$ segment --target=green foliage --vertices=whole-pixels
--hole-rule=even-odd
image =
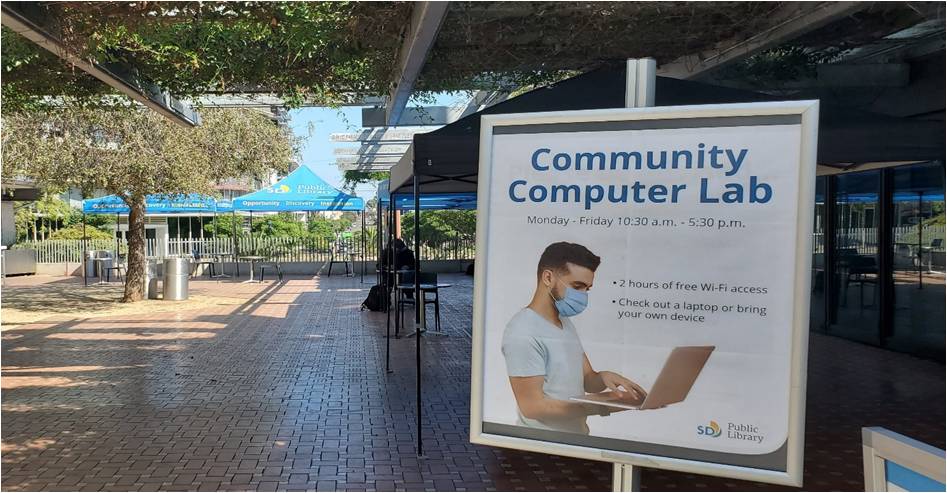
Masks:
[[[73,67],[68,66],[50,52],[38,46],[7,28],[2,27],[2,85],[2,95],[1,100],[6,112],[39,110],[49,107],[49,101],[41,96],[48,95],[67,95],[73,99],[86,104],[100,100],[102,95],[111,92],[110,88],[86,73]]]
[[[49,111],[4,113],[2,143],[4,181],[14,177],[31,177],[41,188],[59,190],[77,188],[87,195],[96,190],[104,190],[121,198],[130,209],[128,276],[123,301],[139,301],[144,293],[144,205],[147,194],[183,194],[190,193],[215,194],[214,184],[220,180],[239,177],[261,177],[272,170],[285,171],[297,152],[298,143],[295,138],[258,113],[247,110],[206,110],[202,112],[202,126],[184,127],[150,110],[134,107],[94,108],[66,105]]]
[[[366,94],[385,94],[401,41],[402,28],[410,13],[410,4],[395,2],[100,2],[46,3],[47,14],[58,21],[65,44],[79,56],[105,62],[123,62],[137,68],[143,77],[183,98],[216,92],[271,92],[281,95],[292,107],[307,102],[336,105]],[[90,76],[72,74],[64,64],[40,48],[21,43],[8,45],[8,38],[17,35],[4,33],[3,45],[3,104],[12,109],[27,107],[37,96],[50,95],[87,98],[106,91]],[[56,74],[65,74],[61,84],[56,84]]]
[[[377,241],[377,229],[373,226],[366,226],[363,234],[361,229],[354,231],[352,236],[354,245],[360,249],[364,238],[365,244],[369,251],[373,248]]]
[[[372,183],[381,181],[389,178],[390,174],[389,172],[377,171],[373,172],[369,171],[360,171],[351,170],[343,172],[344,184],[344,188],[350,188],[363,183]]]
[[[108,230],[114,227],[115,221],[115,216],[110,214],[86,214],[86,224],[104,230]],[[81,214],[77,210],[78,221],[81,221]]]
[[[421,242],[432,247],[448,238],[459,236],[474,236],[476,229],[476,211],[458,210],[436,210],[434,211],[421,211],[420,220]],[[402,217],[401,221],[403,236],[407,238],[414,238],[414,212],[407,212]]]
[[[309,219],[308,230],[309,234],[315,239],[329,241],[334,240],[338,234],[349,229],[352,225],[351,221],[345,218],[335,219],[330,219],[320,216],[314,216]]]
[[[127,202],[133,197],[140,198],[153,193],[196,193],[215,194],[213,184],[220,179],[247,176],[261,177],[271,169],[285,171],[296,153],[299,142],[260,114],[247,110],[206,110],[202,112],[203,125],[187,129],[151,111],[132,108],[110,110],[67,106],[44,112],[4,114],[2,145],[4,160],[3,177],[24,176],[33,178],[41,187],[55,189],[77,188],[88,194],[99,189],[117,195]]]
[[[76,240],[83,239],[83,228],[81,224],[73,224],[69,226],[53,232],[48,238],[55,240]],[[86,225],[85,232],[85,239],[115,239],[113,232],[107,232],[95,227]]]
[[[824,52],[813,52],[801,46],[782,46],[755,54],[723,70],[722,78],[745,80],[753,84],[771,88],[778,88],[784,83],[816,76],[816,68],[819,63],[823,63],[834,55],[834,51]]]
[[[204,224],[203,227],[206,235],[214,237],[233,237],[235,231],[237,231],[238,236],[242,236],[242,216],[236,218],[231,215],[221,215],[217,215],[216,222],[212,220]]]
[[[275,215],[266,215],[258,217],[254,217],[252,229],[254,235],[262,237],[290,237],[301,238],[306,236],[305,224],[295,219],[294,215],[290,213],[280,213]]]

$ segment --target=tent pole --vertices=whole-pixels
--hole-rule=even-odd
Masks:
[[[917,247],[918,277],[918,289],[923,289],[923,262],[922,245],[923,223],[921,220],[922,209],[923,205],[923,192],[918,193],[917,211],[915,215],[917,217],[918,237]]]
[[[251,248],[251,254],[256,255],[255,241],[252,230],[253,223],[252,222],[253,218],[252,209],[249,213],[249,228]]]
[[[360,212],[361,220],[361,253],[360,257],[362,265],[360,279],[360,283],[364,283],[365,267],[365,255],[366,251],[365,230],[365,213],[364,209]]]
[[[237,232],[236,211],[232,209],[232,242],[233,256],[235,276],[239,278],[239,261],[238,254],[239,256],[238,243]]]
[[[381,235],[382,230],[380,229],[383,225],[380,204],[378,206],[378,217],[379,221],[378,226],[378,242],[380,247],[378,251],[380,271],[380,275],[382,280],[380,284],[384,287],[386,294],[385,304],[386,318],[386,373],[392,373],[390,365],[391,325],[391,286],[389,286],[390,268],[388,264],[388,258],[391,255],[385,255],[381,246],[383,242]],[[387,228],[384,235],[389,236]],[[389,241],[389,247],[392,242]],[[385,215],[388,216],[387,210]]]
[[[82,274],[83,278],[84,286],[88,286],[87,272],[86,257],[87,248],[86,221],[86,215],[83,211],[82,218]]]
[[[414,288],[416,320],[415,336],[416,356],[416,401],[417,423],[417,456],[423,456],[422,441],[422,392],[421,357],[421,334],[424,328],[424,322],[425,316],[422,305],[424,297],[420,289],[421,264],[420,259],[420,228],[419,215],[420,211],[419,178],[415,171],[413,178],[414,208],[414,245],[415,249]]]
[[[382,256],[382,246],[383,242],[382,235],[382,224],[381,203],[380,198],[376,198],[376,248],[377,246],[376,255],[376,274],[376,284],[382,284],[381,279],[381,266],[383,265]]]
[[[113,262],[117,263],[119,254],[120,246],[119,238],[120,232],[120,214],[116,213],[115,241],[116,245],[115,254],[115,259],[114,257]]]

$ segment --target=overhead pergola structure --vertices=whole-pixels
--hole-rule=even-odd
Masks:
[[[334,151],[336,158],[335,165],[342,171],[363,171],[368,172],[387,171],[397,163],[408,149],[415,134],[434,131],[441,126],[418,126],[414,127],[396,127],[364,128],[354,132],[330,134],[330,141],[343,144],[359,143],[359,147],[337,147]]]
[[[0,5],[0,21],[4,27],[8,28],[21,35],[73,66],[78,68],[119,92],[178,123],[187,126],[200,125],[200,116],[186,103],[174,97],[166,90],[139,76],[134,68],[124,63],[99,61],[83,58],[68,50],[64,42],[55,33],[51,25],[53,21],[47,17],[47,13],[39,2],[7,2]]]
[[[754,55],[799,43],[802,48],[825,47],[847,52],[930,20],[943,21],[943,3],[928,2],[506,2],[433,2],[354,4],[352,15],[342,29],[364,34],[340,38],[341,47],[328,43],[335,51],[362,53],[368,45],[370,63],[378,64],[367,79],[353,81],[338,73],[323,78],[321,53],[291,61],[279,70],[294,74],[292,87],[300,86],[300,77],[318,89],[310,94],[326,94],[385,95],[385,124],[399,124],[411,94],[419,92],[480,89],[517,91],[529,86],[542,87],[577,72],[590,73],[614,61],[646,56],[657,60],[658,74],[697,80],[728,77],[727,70],[744,68]],[[477,148],[469,143],[475,142],[479,116],[475,114],[427,135],[408,138],[414,146],[391,171],[394,195],[411,190],[416,210],[421,209],[421,195],[436,192],[470,192],[475,190]],[[279,81],[262,77],[240,80],[246,73],[228,73],[226,65],[221,72],[236,76],[212,81],[188,80],[207,87],[219,82],[221,93],[279,93],[289,89]],[[931,131],[925,122],[903,122],[895,133],[886,135],[885,159],[916,151],[894,141],[918,142],[913,133]],[[610,101],[604,86],[569,98],[570,104],[546,106],[546,110],[624,106],[622,100]],[[824,50],[824,60],[792,66],[792,59],[777,52],[767,52],[789,73],[811,70],[863,71],[855,66],[826,68],[833,60],[831,50]],[[848,119],[823,120],[823,127],[840,129],[835,138],[844,140],[859,135],[875,135],[861,117],[850,113]],[[567,81],[547,89],[535,91],[506,102],[505,112],[529,101],[538,102],[539,94],[579,83]],[[665,99],[671,79],[660,79],[657,90],[657,104],[670,104]],[[873,166],[870,162],[832,160],[826,161],[841,165],[828,170]],[[130,59],[124,46],[116,46],[109,56]],[[268,64],[283,57],[262,54],[253,58]],[[681,100],[695,104],[727,100],[701,101],[684,93]],[[874,73],[871,80],[890,81],[890,75]],[[943,35],[927,40],[943,49]],[[196,17],[178,16],[181,22],[199,23]],[[771,95],[786,100],[784,86]],[[358,169],[358,159],[343,164]],[[899,67],[889,67],[896,80]],[[273,35],[281,35],[277,19]],[[225,56],[219,59],[238,60],[242,57]],[[942,107],[931,116],[943,116]],[[258,8],[274,8],[265,2]],[[752,82],[766,88],[767,82]],[[359,23],[366,19],[382,22]],[[259,48],[249,43],[244,49]]]
[[[359,197],[336,189],[316,174],[306,165],[298,167],[288,175],[271,185],[250,193],[234,198],[233,203],[233,211],[245,211],[249,213],[251,245],[253,242],[253,212],[319,212],[323,211],[358,212],[361,220],[362,276],[364,276],[365,228],[364,201]],[[234,256],[239,255],[235,247]]]
[[[153,194],[145,197],[145,215],[173,215],[196,214],[201,215],[207,213],[212,214],[216,232],[217,213],[233,212],[233,204],[227,200],[220,200],[214,197],[200,194]],[[119,224],[121,215],[127,215],[131,212],[127,204],[117,195],[110,195],[101,197],[82,200],[83,249],[82,264],[84,285],[87,285],[85,233],[87,214],[114,214],[116,218],[115,232],[116,256],[119,249]],[[200,232],[201,238],[204,239],[203,220]]]
[[[586,72],[608,61],[647,56],[657,59],[659,74],[682,78],[706,78],[757,53],[803,38],[830,38],[853,47],[862,44],[865,32],[888,34],[932,18],[943,19],[943,6],[932,2],[889,3],[879,2],[554,2],[398,2],[331,6],[348,22],[327,21],[312,36],[329,36],[330,43],[305,44],[294,28],[300,20],[283,14],[281,4],[234,3],[226,8],[190,3],[174,9],[159,2],[136,4],[51,3],[34,1],[3,5],[3,24],[44,46],[53,42],[52,54],[97,77],[95,55],[108,58],[123,68],[101,78],[104,82],[178,120],[184,104],[162,90],[197,98],[199,90],[212,95],[275,95],[282,101],[289,92],[294,105],[347,104],[383,95],[378,103],[386,126],[411,123],[410,99],[418,91],[476,90],[517,90],[529,84],[543,85],[576,71]],[[226,29],[245,18],[266,30],[273,43],[225,47],[233,56],[213,56],[222,46],[206,43],[200,30],[193,36],[181,36],[177,53],[210,53],[205,65],[188,72],[173,72],[180,62],[173,53],[163,58],[139,48],[164,32],[155,25],[190,33],[202,23],[220,21],[221,9],[228,11]],[[363,69],[336,71],[323,61],[332,54],[318,52],[326,46],[349,54]],[[309,55],[286,59],[279,50],[285,44],[301,43]],[[78,40],[76,53],[62,49],[62,42],[48,33],[67,32]],[[260,61],[265,74],[244,69],[238,49]],[[100,33],[117,27],[140,37],[133,43]],[[153,82],[170,72],[182,87],[157,88]],[[14,81],[25,66],[4,74]],[[94,36],[108,44],[81,42]],[[295,88],[314,86],[300,95]],[[280,77],[276,69],[293,76]]]

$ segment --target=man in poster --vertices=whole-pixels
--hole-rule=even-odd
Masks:
[[[588,435],[587,415],[607,415],[611,408],[568,400],[589,393],[594,400],[618,400],[624,403],[641,404],[647,393],[637,384],[619,374],[609,371],[595,371],[589,361],[570,317],[577,315],[588,306],[588,294],[593,284],[595,271],[602,260],[584,246],[574,243],[559,242],[549,245],[543,252],[538,263],[536,287],[531,302],[508,322],[502,339],[502,351],[506,361],[507,371],[518,408],[518,425]]]

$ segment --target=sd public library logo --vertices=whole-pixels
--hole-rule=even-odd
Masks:
[[[712,420],[711,420],[708,425],[697,425],[697,434],[703,436],[707,436],[715,438],[720,437],[722,433],[722,430],[718,423]]]
[[[727,433],[726,438],[734,440],[742,440],[760,443],[764,440],[764,437],[759,431],[757,426],[746,424],[736,424],[731,422],[727,424]],[[717,422],[711,420],[708,425],[697,425],[697,435],[717,438],[721,436],[723,429]]]

